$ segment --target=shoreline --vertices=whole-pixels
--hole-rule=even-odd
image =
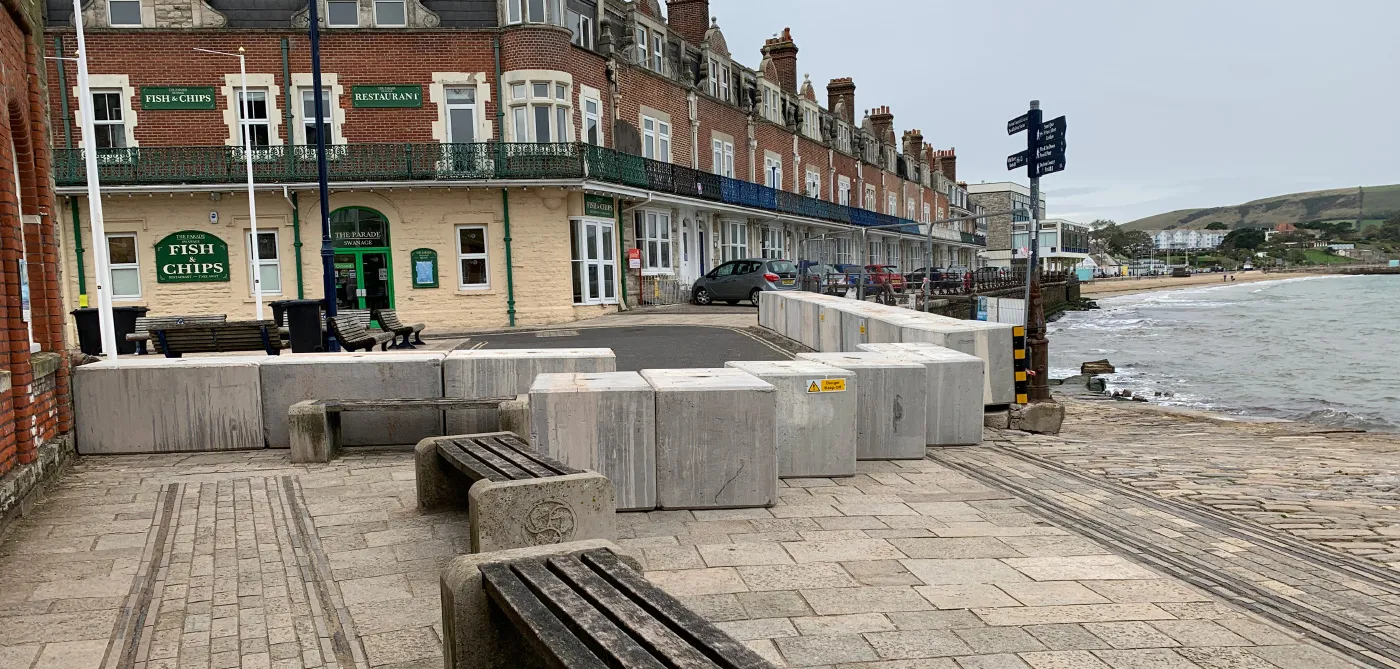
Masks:
[[[1188,277],[1152,277],[1100,280],[1080,284],[1080,295],[1086,298],[1098,298],[1164,291],[1192,287],[1223,286],[1307,277],[1344,276],[1335,272],[1298,271],[1294,272],[1268,272],[1252,271],[1248,272],[1216,273],[1195,275]],[[1235,281],[1225,282],[1220,279],[1224,273],[1236,277]]]

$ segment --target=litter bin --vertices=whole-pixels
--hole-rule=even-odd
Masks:
[[[279,326],[284,320],[289,330],[289,340],[292,352],[297,353],[324,351],[322,339],[320,316],[322,300],[279,300],[281,314],[277,314]],[[279,309],[274,306],[275,314]]]
[[[96,356],[102,354],[102,349],[99,314],[98,309],[89,307],[76,309],[69,313],[74,317],[79,336],[79,345],[83,353]],[[123,354],[134,354],[138,348],[136,342],[127,341],[126,336],[135,332],[136,319],[145,316],[149,311],[148,307],[139,306],[113,307],[114,327],[118,353]]]

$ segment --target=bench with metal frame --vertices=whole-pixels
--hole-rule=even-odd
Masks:
[[[279,355],[281,349],[286,347],[273,320],[255,320],[251,321],[231,321],[215,323],[151,326],[151,340],[157,352],[169,358],[178,358],[187,353],[212,352],[216,353],[263,350],[269,355]]]
[[[328,328],[335,337],[343,350],[352,351],[363,349],[368,352],[373,350],[376,345],[382,350],[387,350],[388,345],[396,338],[392,332],[379,332],[371,331],[357,320],[345,320],[338,315],[327,319]]]
[[[378,321],[383,329],[403,338],[401,342],[394,343],[393,348],[416,348],[415,344],[420,345],[425,344],[420,334],[425,328],[425,324],[421,323],[406,325],[401,322],[393,309],[379,309],[374,311],[374,319]],[[413,341],[409,342],[411,336]]]
[[[157,328],[174,325],[226,323],[228,315],[202,315],[195,316],[138,317],[135,322],[135,331],[125,336],[126,341],[136,342],[137,346],[137,355],[144,355],[148,354],[147,345],[151,338],[150,330],[153,326]]]

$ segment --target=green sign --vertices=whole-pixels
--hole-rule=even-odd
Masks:
[[[214,87],[141,87],[141,110],[216,110],[215,91]]]
[[[439,288],[438,269],[438,259],[436,250],[425,248],[420,248],[412,251],[410,255],[413,288]]]
[[[352,107],[357,108],[418,108],[422,106],[422,85],[362,85],[352,87]]]
[[[349,207],[333,211],[330,217],[331,236],[335,247],[343,249],[388,247],[388,222],[376,211],[359,207]]]
[[[164,283],[229,282],[229,257],[227,244],[221,239],[207,232],[188,230],[171,234],[160,240],[155,247],[157,282]]]
[[[588,194],[584,194],[584,215],[594,217],[613,219],[615,215],[615,204],[612,198]]]

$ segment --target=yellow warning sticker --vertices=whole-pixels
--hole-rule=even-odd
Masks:
[[[866,333],[866,326],[863,324],[859,326],[859,331],[861,335],[865,335]]]
[[[807,391],[810,394],[815,393],[838,392],[846,392],[846,379],[822,379],[822,380],[810,380]]]

